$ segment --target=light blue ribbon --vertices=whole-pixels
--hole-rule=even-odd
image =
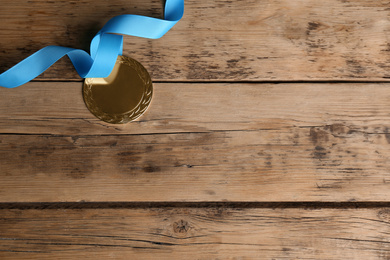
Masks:
[[[8,88],[13,88],[25,84],[38,76],[65,55],[68,55],[79,75],[83,78],[103,78],[109,76],[115,64],[118,55],[122,55],[123,43],[123,35],[128,35],[152,39],[156,39],[162,37],[167,32],[182,18],[184,11],[184,0],[166,0],[164,15],[164,20],[160,19],[137,15],[123,15],[117,16],[108,21],[92,40],[90,48],[91,55],[82,50],[58,46],[48,46],[38,51],[14,66],[0,75],[0,86]]]

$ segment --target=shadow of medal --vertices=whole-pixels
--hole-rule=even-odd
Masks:
[[[89,78],[85,79],[83,87],[83,96],[85,104],[92,114],[103,121],[114,124],[122,124],[127,123],[136,119],[142,115],[146,111],[150,104],[152,97],[153,90],[152,83],[149,73],[140,63],[133,59],[119,55],[114,68],[108,78]]]

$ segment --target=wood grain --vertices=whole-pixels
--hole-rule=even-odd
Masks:
[[[0,135],[0,158],[1,169],[0,197],[2,202],[109,201],[362,201],[388,201],[389,179],[389,147],[385,135],[367,135],[359,133],[334,137],[329,130],[321,128],[279,131],[221,132],[158,135],[124,136],[103,136],[73,137],[40,135],[36,136]],[[318,143],[313,143],[311,138],[317,135],[321,135]]]
[[[388,259],[390,255],[389,234],[390,209],[386,208],[378,209],[351,209],[347,210],[333,209],[310,210],[300,209],[240,209],[218,208],[196,209],[123,209],[47,210],[2,210],[0,220],[0,258],[5,259],[73,259],[77,258],[90,259],[245,259]]]
[[[234,1],[206,1],[186,0],[185,17],[166,36],[158,40],[149,40],[126,36],[124,54],[140,61],[151,73],[153,79],[161,81],[214,81],[313,80],[387,80],[390,76],[388,63],[390,59],[389,44],[389,33],[390,27],[388,1],[372,1],[368,0],[350,1],[329,0],[319,1],[304,0],[300,1],[278,0],[256,1],[252,0]],[[87,50],[89,43],[93,36],[111,17],[121,14],[132,13],[162,18],[162,1],[120,0],[111,0],[109,6],[105,0],[95,0],[92,9],[88,0],[75,1],[59,0],[53,1],[33,0],[2,0],[2,7],[0,11],[0,71],[3,71],[44,46],[51,45],[63,45]],[[40,79],[49,80],[79,80],[68,60],[64,59],[46,72]]]
[[[104,124],[92,117],[82,103],[78,83],[30,83],[24,97],[17,91],[3,91],[1,107],[0,163],[1,167],[0,202],[113,201],[388,201],[390,148],[389,125],[390,95],[389,84],[157,84],[151,110],[139,122],[120,127]]]
[[[138,121],[124,125],[107,124],[95,118],[87,109],[82,98],[82,83],[70,82],[34,82],[12,90],[0,88],[0,134],[34,134],[82,136],[87,135],[121,135],[173,133],[206,133],[212,131],[282,131],[286,132],[305,131],[307,139],[311,129],[326,129],[333,125],[332,131],[343,133],[335,134],[339,139],[341,134],[346,136],[357,135],[370,137],[377,136],[386,136],[390,128],[390,97],[389,84],[372,84],[364,83],[342,84],[318,84],[310,83],[288,84],[248,84],[160,83],[154,85],[154,94],[151,107]],[[329,146],[334,142],[327,137]]]
[[[185,17],[165,36],[157,41],[125,36],[124,54],[140,61],[149,71],[155,83],[153,103],[145,116],[128,125],[111,125],[100,121],[90,114],[83,103],[80,80],[67,58],[62,59],[35,81],[13,90],[0,88],[0,259],[337,259],[390,259],[389,221],[390,155],[390,83],[352,83],[350,82],[389,81],[390,41],[389,1],[355,0],[292,1],[286,0],[200,1],[186,0]],[[0,17],[0,73],[44,46],[57,45],[85,49],[96,32],[113,16],[129,13],[162,18],[163,1],[91,0],[1,0]],[[345,81],[350,83],[310,83],[316,81]],[[287,84],[283,81],[302,81],[307,83]]]

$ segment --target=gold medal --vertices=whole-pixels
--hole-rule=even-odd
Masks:
[[[152,82],[149,73],[140,63],[133,59],[122,56],[118,56],[115,66],[111,74],[106,78],[89,78],[85,79],[83,87],[83,95],[85,103],[90,112],[103,121],[114,124],[123,124],[134,120],[141,116],[147,109],[151,102],[153,90]]]

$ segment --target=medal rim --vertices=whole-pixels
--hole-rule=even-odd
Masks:
[[[153,87],[151,78],[147,70],[137,61],[135,59],[124,56],[118,56],[115,66],[125,65],[135,70],[140,79],[142,80],[144,89],[143,94],[141,99],[135,107],[129,111],[119,114],[108,113],[103,111],[97,102],[93,99],[92,90],[94,86],[93,82],[95,78],[86,78],[83,85],[83,98],[86,105],[90,112],[94,115],[99,119],[108,123],[115,124],[124,124],[135,120],[145,113],[150,105],[152,99],[153,93]]]

